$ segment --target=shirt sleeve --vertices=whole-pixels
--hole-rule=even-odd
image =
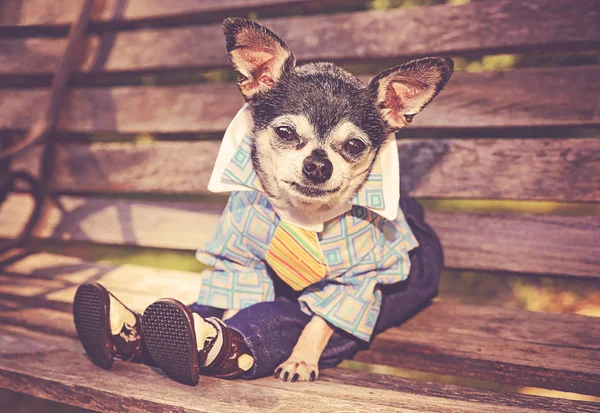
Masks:
[[[419,245],[403,215],[395,221],[388,221],[384,223],[383,230],[384,240],[382,248],[382,256],[378,266],[377,284],[392,284],[406,280],[409,274],[411,266],[409,251],[415,248]]]
[[[381,292],[376,288],[377,284],[373,273],[362,277],[362,283],[345,284],[331,283],[318,284],[307,288],[298,300],[303,311],[310,315],[318,315],[334,326],[347,332],[364,341],[369,341],[376,323],[381,304]]]
[[[257,258],[257,247],[244,242],[244,232],[250,218],[248,213],[252,208],[249,198],[245,192],[233,192],[220,219],[217,230],[214,236],[204,247],[199,249],[196,254],[197,260],[211,267],[202,273],[202,284],[198,300],[199,304],[226,309],[242,309],[257,303],[274,300],[274,287],[264,262]]]

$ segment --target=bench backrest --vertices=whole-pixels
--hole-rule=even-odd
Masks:
[[[272,17],[258,20],[286,40],[301,62],[327,60],[360,68],[364,79],[381,68],[424,55],[477,56],[492,54],[592,50],[600,48],[600,13],[597,0],[492,0],[463,4],[365,11],[362,2],[295,0],[209,0],[131,1],[107,0],[98,5],[86,52],[61,118],[57,168],[52,188],[57,200],[50,205],[36,235],[45,239],[188,250],[196,249],[213,234],[224,198],[209,196],[206,187],[224,129],[243,103],[228,68],[219,20],[225,16],[255,13]],[[402,183],[411,194],[426,201],[429,220],[443,240],[448,268],[600,277],[600,221],[596,204],[600,199],[600,142],[593,127],[600,125],[600,65],[456,73],[444,92],[398,136]],[[4,0],[0,6],[0,137],[28,130],[41,114],[48,95],[49,81],[65,49],[68,26],[75,18],[80,1]],[[27,195],[13,194],[0,211],[0,237],[14,237],[27,216]],[[36,171],[40,150],[36,147],[13,161],[12,167]],[[561,203],[577,204],[581,215],[536,213],[561,208]],[[488,199],[493,212],[477,207]]]

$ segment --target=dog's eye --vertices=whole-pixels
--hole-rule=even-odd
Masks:
[[[362,153],[366,148],[366,144],[362,141],[358,139],[349,139],[344,145],[345,150],[350,154],[354,156],[356,156]]]
[[[279,138],[287,142],[292,142],[296,140],[297,140],[297,136],[295,132],[292,128],[285,126],[280,126],[275,128],[275,131]]]

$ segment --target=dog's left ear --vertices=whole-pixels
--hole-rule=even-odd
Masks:
[[[375,98],[376,104],[389,128],[389,132],[396,131],[411,122],[413,117],[418,113],[443,89],[453,73],[454,67],[453,59],[443,57],[441,58],[425,58],[411,61],[402,65],[385,70],[374,77],[369,83],[368,87]]]
[[[239,74],[238,83],[239,89],[246,101],[252,100],[271,89],[280,79],[284,74],[292,72],[295,66],[295,57],[284,41],[266,28],[252,21],[241,18],[228,18],[223,21],[223,28],[226,40],[226,47],[233,67]]]

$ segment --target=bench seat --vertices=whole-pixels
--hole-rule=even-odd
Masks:
[[[340,368],[326,370],[317,383],[285,383],[271,377],[252,381],[227,381],[203,376],[199,385],[193,388],[176,383],[147,366],[115,364],[110,372],[91,365],[74,341],[68,339],[50,340],[43,336],[33,337],[30,331],[28,338],[13,332],[4,332],[0,325],[0,387],[103,412],[208,412],[237,413],[242,405],[247,412],[287,411],[312,413],[337,411],[362,412],[462,412],[469,411],[502,412],[597,412],[597,404],[593,403],[514,394],[505,394],[441,384],[428,383],[385,375],[362,373]]]
[[[118,363],[111,373],[99,370],[86,359],[77,341],[71,314],[72,299],[77,285],[87,281],[99,281],[138,312],[158,297],[170,295],[190,304],[196,298],[200,284],[198,273],[150,268],[131,265],[116,266],[47,253],[16,257],[0,273],[0,306],[0,327],[3,352],[0,361],[0,381],[2,387],[101,411],[111,411],[120,403],[131,403],[131,410],[147,404],[160,411],[176,405],[187,411],[205,411],[208,402],[217,411],[227,411],[227,396],[213,394],[224,392],[246,397],[249,406],[259,406],[260,393],[268,390],[270,403],[295,404],[294,395],[302,395],[305,411],[325,411],[332,406],[342,410],[344,404],[335,404],[352,394],[348,407],[360,410],[371,404],[373,411],[386,411],[393,405],[404,411],[436,411],[437,403],[452,411],[528,411],[525,406],[543,411],[594,411],[586,403],[511,395],[499,395],[481,390],[427,383],[385,375],[362,373],[345,369],[325,370],[323,378],[313,387],[301,384],[296,387],[270,378],[252,382],[238,382],[234,389],[229,382],[203,377],[211,392],[202,392],[200,387],[184,398],[178,395],[190,389],[177,384],[144,366],[124,366]],[[510,309],[434,303],[402,325],[380,334],[368,349],[357,354],[354,360],[376,364],[505,383],[535,386],[600,396],[600,323],[594,318],[576,315],[536,313]],[[121,400],[125,395],[136,395],[137,382],[146,383],[137,396]],[[435,398],[450,397],[455,405],[448,405]],[[107,405],[87,404],[101,401]],[[148,381],[148,374],[158,379]],[[345,386],[331,386],[332,381]]]

